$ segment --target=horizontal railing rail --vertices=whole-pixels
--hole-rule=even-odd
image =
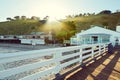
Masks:
[[[11,53],[0,54],[0,80],[2,79],[11,80],[36,80],[46,78],[56,78],[55,74],[56,75],[57,74],[61,75],[65,73],[66,70],[70,70],[71,68],[71,66],[81,65],[87,63],[87,61],[91,60],[105,53],[108,49],[107,50],[108,43],[101,43],[99,44],[95,44],[85,45],[77,46],[65,47],[49,49],[37,50],[27,51]]]

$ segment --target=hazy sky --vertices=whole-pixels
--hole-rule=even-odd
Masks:
[[[67,15],[69,15],[70,13],[70,15],[82,13],[88,13],[86,12],[93,13],[93,12],[97,13],[103,10],[112,10],[110,11],[114,12],[118,9],[120,9],[120,0],[0,0],[0,21],[2,21],[6,20],[7,17],[21,16],[25,15],[24,16],[30,17],[33,16],[37,16],[41,18],[42,18],[48,15],[49,16],[53,19],[54,18],[58,19],[63,18]]]

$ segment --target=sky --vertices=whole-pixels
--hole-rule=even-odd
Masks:
[[[112,10],[110,11],[114,12],[119,9],[120,9],[120,0],[0,0],[0,21],[5,21],[7,17],[9,17],[13,18],[15,16],[24,16],[28,17],[35,16],[42,18],[41,19],[46,16],[49,16],[51,20],[58,19],[66,18],[64,17],[68,15],[73,15],[81,13],[89,13],[87,12],[92,13],[98,13],[103,10]]]

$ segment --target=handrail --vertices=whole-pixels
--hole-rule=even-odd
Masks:
[[[49,49],[38,50],[19,52],[12,53],[0,54],[0,79],[8,79],[10,78],[24,80],[31,80],[40,78],[44,77],[48,77],[48,75],[54,74],[61,74],[60,71],[62,70],[70,67],[70,65],[80,64],[81,66],[89,57],[91,61],[91,59],[95,58],[95,55],[99,55],[98,56],[105,53],[107,50],[108,43],[102,43],[98,44],[86,45],[77,46],[65,47]],[[14,64],[15,66],[12,65],[12,68],[11,65],[12,64]],[[20,62],[21,64],[21,65],[19,64]],[[86,49],[89,48],[91,49]],[[5,67],[8,66],[7,68]],[[24,77],[23,75],[24,73]],[[19,74],[19,78],[18,76]],[[39,60],[40,59],[42,60]],[[37,61],[34,61],[35,60]]]

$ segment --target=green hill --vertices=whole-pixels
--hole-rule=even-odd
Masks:
[[[36,20],[16,20],[12,21],[0,22],[0,34],[3,35],[15,35],[13,34],[18,35],[25,34],[29,34],[34,31],[37,31],[38,29],[38,27],[42,26],[42,23],[40,21]]]
[[[94,25],[109,28],[107,29],[115,30],[116,28],[116,26],[119,22],[120,24],[120,12],[116,12],[118,13],[106,14],[99,14],[95,15],[83,16],[79,16],[71,18],[68,18],[61,21],[65,23],[66,23],[70,22],[68,23],[73,23],[76,28],[77,32],[80,32],[81,30],[85,30],[91,27],[91,25]]]
[[[115,30],[118,23],[119,25],[120,23],[120,12],[112,13],[107,13],[107,14],[103,12],[99,14],[93,14],[83,15],[79,14],[81,15],[76,15],[72,17],[70,16],[65,19],[57,21],[57,22],[53,24],[54,23],[52,23],[52,27],[49,27],[51,24],[47,24],[44,20],[34,20],[30,19],[24,20],[20,20],[18,19],[4,22],[0,22],[0,35],[19,35],[30,34],[31,32],[46,31],[47,31],[47,32],[51,30],[51,31],[55,33],[54,34],[56,38],[56,39],[61,40],[70,39],[71,35],[72,36],[76,34],[74,33],[81,32],[81,30],[85,30],[91,27],[91,25],[94,25],[109,28],[107,29]]]

